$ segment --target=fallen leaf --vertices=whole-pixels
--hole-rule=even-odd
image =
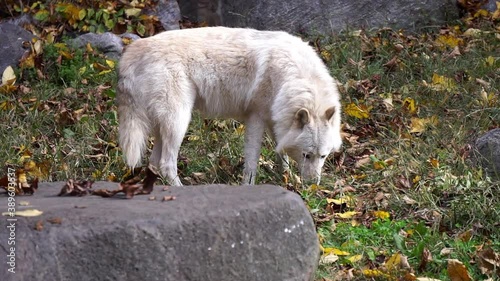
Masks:
[[[381,219],[389,219],[390,217],[390,213],[386,211],[373,211],[372,213],[374,217]]]
[[[447,267],[448,275],[451,281],[470,281],[472,280],[467,270],[467,269],[463,263],[456,259],[450,259],[449,258]]]
[[[403,100],[403,107],[406,111],[412,115],[416,114],[417,112],[417,108],[415,100],[412,98],[408,97]]]
[[[376,269],[363,269],[362,272],[363,276],[369,278],[375,278],[376,280],[380,279],[387,280],[385,279],[389,280],[391,279],[391,275],[388,274],[383,272],[383,271]]]
[[[409,195],[405,195],[403,198],[403,202],[404,200],[406,204],[411,205],[416,204],[417,202],[417,201],[409,197],[407,196]]]
[[[339,218],[348,219],[352,218],[357,215],[359,214],[359,212],[353,211],[347,211],[349,212],[341,213],[334,213],[335,217]]]
[[[76,181],[72,179],[69,179],[66,183],[61,189],[61,190],[58,195],[59,196],[84,196],[92,193],[91,189],[94,182],[95,181],[90,181],[86,180]]]
[[[463,242],[467,242],[471,240],[473,232],[473,229],[470,229],[466,231],[459,234],[458,233],[457,239],[463,241]]]
[[[44,230],[43,229],[43,222],[42,220],[38,220],[35,225],[35,230],[40,231]]]
[[[395,253],[389,258],[385,264],[385,268],[386,268],[388,272],[391,272],[399,270],[401,267],[401,259],[402,255],[399,253]]]
[[[62,222],[62,218],[58,217],[53,218],[47,219],[48,222],[52,224],[56,224],[60,225]]]
[[[361,260],[362,260],[363,256],[364,255],[356,255],[352,256],[346,259],[352,263],[355,263]]]
[[[477,259],[479,264],[479,268],[482,274],[485,274],[490,276],[495,275],[500,276],[500,256],[498,253],[494,252],[492,248],[487,248],[477,253]]]
[[[440,34],[435,41],[435,44],[439,47],[444,48],[448,47],[453,48],[460,45],[463,45],[463,39],[459,38],[452,34]]]
[[[410,133],[422,133],[426,130],[428,126],[433,125],[435,125],[434,126],[438,124],[438,119],[435,115],[431,117],[425,118],[411,118]]]
[[[425,271],[426,268],[428,263],[433,260],[432,257],[431,252],[426,248],[424,248],[422,254],[420,261],[419,268],[419,269],[421,272]]]
[[[337,255],[331,254],[327,254],[329,255],[322,256],[320,259],[319,263],[322,264],[331,264],[336,262],[339,258]]]
[[[344,110],[347,115],[358,118],[359,119],[365,119],[370,117],[369,113],[371,109],[371,107],[367,107],[367,106],[362,104],[358,105],[355,104],[355,103],[351,103],[347,105]]]
[[[456,88],[456,84],[454,80],[454,79],[439,75],[435,73],[434,73],[432,78],[432,82],[430,86],[433,89],[437,91],[446,91],[450,92],[455,90]]]
[[[27,206],[31,204],[27,201],[20,201],[19,204],[21,206]]]
[[[338,199],[328,198],[326,199],[328,204],[332,203],[336,205],[340,205],[347,204],[350,202],[352,202],[352,198],[348,197],[342,197]]]
[[[162,199],[162,201],[171,201],[176,199],[176,197],[174,196],[164,196]]]
[[[326,254],[333,254],[339,256],[346,256],[351,254],[349,252],[343,251],[337,248],[327,248],[329,247],[325,248],[324,247],[323,252]]]
[[[444,248],[440,251],[440,255],[444,256],[448,256],[449,255],[453,252],[453,248]]]
[[[7,66],[3,72],[1,85],[12,85],[14,84],[16,80],[16,76],[12,67],[11,66]]]
[[[12,214],[16,216],[29,217],[34,217],[43,214],[43,211],[40,211],[36,209],[26,209],[28,210],[17,211]],[[10,216],[13,215],[9,212],[3,212],[2,215],[5,216]]]

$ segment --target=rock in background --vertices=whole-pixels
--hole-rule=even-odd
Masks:
[[[0,24],[0,76],[8,66],[16,67],[18,65],[19,61],[25,54],[30,52],[30,42],[35,36],[21,27],[12,23],[6,22]]]
[[[102,34],[90,33],[84,34],[70,40],[69,44],[77,48],[84,48],[88,42],[89,43],[107,56],[114,59],[118,59],[121,55],[124,45],[122,38],[128,38],[134,40],[141,38],[138,35],[127,33],[120,35],[116,35],[110,32],[107,32]]]
[[[326,33],[336,32],[350,28],[359,28],[363,27],[370,28],[387,26],[412,30],[443,23],[448,20],[458,18],[458,9],[455,0],[424,0],[420,1],[408,0],[393,1],[377,0],[333,0],[327,1],[311,0],[270,1],[260,0],[178,0],[182,14],[194,20],[206,22],[210,25],[221,25],[235,27],[250,27],[259,29],[278,30],[283,30],[291,32]]]
[[[500,179],[500,128],[499,128],[488,131],[477,139],[475,143],[475,150],[473,154],[475,163],[481,166],[486,171],[489,176]]]

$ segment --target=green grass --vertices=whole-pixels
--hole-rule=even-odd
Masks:
[[[487,176],[469,160],[470,145],[478,135],[500,126],[500,59],[498,55],[498,22],[478,21],[449,26],[450,37],[462,40],[459,45],[460,55],[451,56],[454,45],[438,46],[439,31],[411,35],[407,33],[385,29],[358,33],[348,33],[319,38],[316,46],[332,73],[339,81],[344,110],[351,104],[368,108],[367,118],[359,119],[346,110],[342,118],[345,141],[343,153],[328,158],[321,186],[302,186],[293,175],[285,177],[277,172],[272,140],[265,138],[257,182],[281,185],[300,194],[304,199],[316,221],[321,244],[324,249],[333,248],[350,253],[331,263],[321,263],[317,273],[317,280],[334,280],[349,272],[358,280],[386,280],[408,273],[447,280],[447,259],[457,259],[464,263],[474,280],[485,279],[475,259],[479,250],[490,247],[499,253],[500,243],[498,218],[500,214],[499,181]],[[3,137],[0,147],[0,162],[27,170],[28,176],[47,181],[66,180],[70,178],[119,181],[129,173],[118,146],[116,108],[114,104],[116,73],[102,70],[113,68],[103,55],[91,50],[72,50],[62,45],[46,45],[43,54],[37,58],[35,67],[17,72],[17,90],[0,94],[0,133]],[[243,139],[241,123],[231,120],[205,120],[195,113],[180,152],[179,172],[184,182],[190,184],[221,183],[237,184],[241,179],[243,164]],[[383,270],[397,252],[408,259],[409,268],[396,268],[397,273]],[[480,28],[483,32],[473,37],[464,36],[463,32],[471,27]],[[432,260],[419,269],[424,251],[431,252]],[[383,271],[385,275],[371,277],[362,272],[367,269]],[[387,211],[391,218],[379,219],[372,211]],[[348,201],[338,205],[327,201],[347,197]],[[355,212],[349,219],[338,216],[347,212]],[[472,237],[468,240],[461,236],[471,229]],[[386,64],[395,57],[397,62],[391,66]],[[358,262],[350,259],[361,254]],[[425,123],[419,129],[416,125],[419,121]],[[71,53],[70,57],[62,56],[64,52]]]

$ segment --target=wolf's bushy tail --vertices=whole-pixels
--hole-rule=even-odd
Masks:
[[[142,156],[146,147],[146,140],[148,136],[149,130],[148,120],[146,114],[142,112],[132,105],[130,104],[122,104],[118,106],[119,122],[119,142],[124,156],[128,165],[133,168],[137,166],[141,163]]]

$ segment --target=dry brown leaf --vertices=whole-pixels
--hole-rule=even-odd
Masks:
[[[34,230],[41,231],[43,230],[43,222],[42,220],[38,220],[36,223],[34,228],[36,229]]]
[[[162,201],[171,201],[176,199],[176,197],[174,196],[164,196],[162,199]]]
[[[491,276],[496,274],[496,275],[500,276],[500,255],[492,250],[491,248],[487,248],[477,253],[477,260],[482,274],[485,274]]]
[[[419,265],[419,269],[421,272],[425,270],[427,265],[431,260],[432,262],[432,256],[430,251],[426,248],[424,248],[422,253],[421,260]]]
[[[458,239],[464,242],[467,242],[471,240],[473,233],[473,229],[470,229],[466,231],[461,233],[457,236],[457,240]]]
[[[470,281],[472,280],[467,270],[467,269],[463,263],[456,259],[450,259],[449,258],[447,267],[448,275],[451,281]]]
[[[48,222],[52,224],[56,224],[60,225],[62,222],[62,218],[58,217],[54,217],[54,218],[47,219],[47,223]]]

